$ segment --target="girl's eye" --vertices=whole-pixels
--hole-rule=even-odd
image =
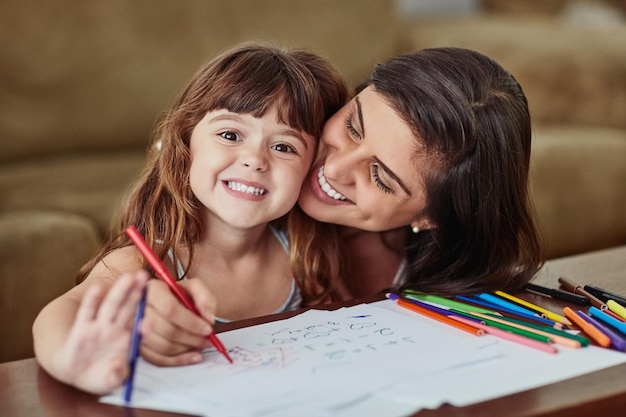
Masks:
[[[344,122],[350,136],[359,141],[361,140],[361,136],[359,133],[355,128],[352,122],[353,113],[349,113],[346,118]]]
[[[283,143],[279,143],[272,146],[271,149],[275,150],[279,152],[290,153],[297,153],[295,149],[291,146],[287,144]]]
[[[232,131],[226,131],[224,132],[219,133],[219,134],[221,137],[229,141],[237,141],[241,140],[238,134]]]
[[[393,192],[392,188],[385,184],[382,180],[379,175],[379,167],[378,163],[374,163],[371,167],[371,174],[376,186],[386,193],[388,193],[392,194]]]

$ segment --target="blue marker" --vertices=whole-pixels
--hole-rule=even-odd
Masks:
[[[146,303],[147,287],[144,287],[140,301],[137,307],[133,325],[129,355],[129,374],[124,386],[124,400],[126,405],[130,404],[133,388],[133,383],[136,365],[139,352],[140,341],[141,341],[140,325],[144,315],[145,307]]]
[[[488,293],[482,293],[475,296],[486,301],[492,304],[503,307],[509,310],[530,315],[534,315],[536,316],[545,318],[541,314],[529,309],[525,308],[496,296]]]
[[[608,314],[593,306],[589,307],[589,314],[594,317],[600,320],[616,329],[622,333],[626,334],[626,323],[618,320]]]

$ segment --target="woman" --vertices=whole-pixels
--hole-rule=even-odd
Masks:
[[[302,215],[290,217],[291,259],[297,277],[315,276],[324,287],[318,293],[317,302],[372,294],[385,288],[402,286],[445,295],[500,289],[514,291],[527,283],[541,265],[542,259],[539,237],[532,217],[527,187],[531,137],[530,120],[526,98],[516,80],[493,60],[473,51],[455,48],[440,48],[423,50],[397,57],[377,67],[370,79],[357,89],[357,95],[325,124],[316,161],[299,198],[300,207],[318,223]],[[160,353],[159,365],[191,364],[193,355],[208,344],[200,330],[205,322],[188,314],[167,291],[153,293],[152,302],[163,313],[161,321],[152,321],[150,329],[161,336],[158,344],[149,348]],[[192,295],[197,305],[210,300],[210,294],[197,285]]]
[[[404,286],[427,292],[449,295],[502,289],[514,291],[522,288],[542,264],[542,251],[528,196],[528,174],[531,140],[530,117],[526,98],[513,76],[491,59],[474,51],[456,48],[435,48],[399,56],[377,67],[369,80],[357,88],[356,96],[326,123],[311,175],[301,191],[299,204],[306,214],[323,223],[309,225],[311,235],[330,241],[336,232],[344,246],[342,262],[349,258],[349,271],[338,272],[348,277],[348,296],[363,296],[391,287]],[[309,242],[293,242],[301,256],[315,256],[326,243],[314,239]],[[332,259],[323,274],[336,274]]]

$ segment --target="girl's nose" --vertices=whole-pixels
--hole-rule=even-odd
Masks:
[[[242,165],[255,171],[263,172],[267,170],[269,165],[267,156],[263,150],[256,148],[254,148],[243,154],[240,160],[241,160]]]

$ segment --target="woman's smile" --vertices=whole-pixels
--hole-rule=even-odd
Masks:
[[[323,191],[330,197],[336,200],[346,201],[347,199],[346,197],[331,187],[327,181],[324,175],[324,165],[321,165],[317,173],[318,183]]]

